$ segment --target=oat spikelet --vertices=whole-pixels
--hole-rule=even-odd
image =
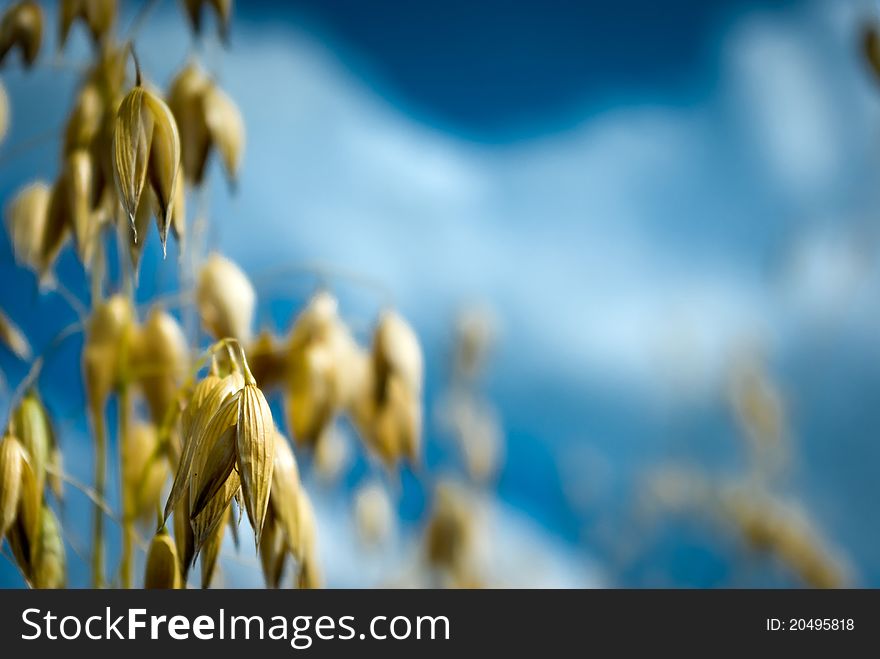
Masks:
[[[250,382],[246,382],[242,394],[236,439],[238,469],[241,479],[243,496],[249,519],[254,530],[256,543],[259,546],[266,510],[268,505],[274,467],[275,431],[270,408],[263,394],[251,377]]]
[[[205,122],[212,140],[219,152],[230,183],[234,184],[238,174],[245,143],[245,129],[244,122],[239,110],[231,98],[215,85],[211,84],[207,90],[204,97]]]
[[[263,533],[263,537],[259,549],[262,570],[267,588],[274,589],[279,588],[281,581],[288,552],[284,535],[271,510],[267,512]]]
[[[232,471],[220,491],[211,498],[200,513],[190,518],[194,541],[194,546],[196,554],[200,552],[205,543],[210,539],[211,535],[223,520],[230,507],[232,501],[240,491],[240,479],[236,471]]]
[[[315,513],[310,500],[305,491],[301,489],[297,498],[297,509],[298,529],[297,550],[296,554],[299,558],[300,569],[297,581],[299,588],[308,589],[321,588],[322,582],[317,557],[317,547]]]
[[[196,409],[186,413],[183,442],[183,451],[164,511],[164,519],[167,520],[179,499],[186,491],[189,485],[193,465],[201,439],[212,418],[225,402],[239,392],[244,385],[243,376],[237,371],[221,379],[218,378],[200,391],[198,385],[194,391],[193,399],[204,397],[203,403],[195,402]],[[190,407],[195,404],[191,400]]]
[[[287,350],[278,337],[268,330],[262,330],[246,351],[248,362],[258,386],[265,392],[284,382],[287,375]]]
[[[158,96],[140,84],[136,84],[120,104],[116,117],[113,134],[113,172],[120,200],[130,219],[132,230],[136,232],[135,218],[145,185],[154,193],[157,206],[157,221],[164,251],[166,247],[167,233],[171,223],[180,167],[181,147],[177,125],[169,108]],[[140,239],[135,234],[135,241]]]
[[[117,382],[121,367],[121,360],[127,348],[134,317],[131,304],[127,298],[121,295],[115,295],[96,306],[88,323],[85,344],[83,350],[83,368],[88,399],[93,413],[99,413]]]
[[[18,191],[6,208],[6,222],[14,256],[17,263],[38,272],[52,188],[44,181],[36,181]]]
[[[2,310],[0,310],[0,340],[15,356],[24,361],[30,361],[32,354],[32,349],[24,334],[22,332]]]
[[[39,537],[33,563],[33,586],[40,589],[55,589],[64,588],[66,583],[66,560],[64,546],[59,523],[53,511],[44,504],[41,510]]]
[[[19,50],[24,64],[27,68],[32,66],[38,55],[42,40],[43,18],[42,10],[37,2],[30,0],[25,0],[8,7],[0,21],[0,66],[3,63],[9,51],[16,46]]]
[[[216,527],[202,547],[200,560],[201,566],[201,587],[205,589],[209,588],[213,580],[230,512],[228,504],[225,511]]]
[[[191,525],[188,504],[189,496],[182,496],[174,510],[173,520],[174,538],[181,571],[182,581],[186,583],[195,551],[193,530]]]
[[[95,225],[93,214],[93,204],[96,173],[92,157],[88,150],[79,147],[70,152],[65,161],[65,191],[68,197],[66,201],[78,256],[82,264],[91,264],[91,255],[94,244],[93,232]]]
[[[154,537],[150,545],[147,555],[144,588],[149,589],[178,589],[182,587],[182,581],[179,562],[174,542],[167,530],[163,527]]]
[[[117,0],[61,0],[59,31],[59,49],[63,48],[69,35],[70,30],[74,22],[79,19],[85,23],[88,28],[92,41],[96,44],[103,42],[112,30],[117,14]]]
[[[14,436],[6,435],[0,442],[0,539],[2,539],[15,521],[21,497],[22,475],[25,460],[23,447]]]
[[[246,275],[231,261],[218,254],[211,254],[199,272],[196,293],[197,304],[203,326],[215,339],[234,338],[246,346],[250,341],[256,302],[256,293]]]
[[[238,392],[226,400],[195,439],[196,443],[192,464],[189,488],[190,517],[194,517],[199,514],[216,493],[222,489],[235,465],[236,457],[236,446],[235,437],[239,420],[239,406],[247,388]]]
[[[289,424],[294,438],[301,445],[313,445],[329,425],[339,408],[346,404],[351,395],[351,357],[357,347],[338,315],[336,299],[328,293],[323,291],[315,295],[297,319],[291,331],[287,368],[287,394],[286,405]]]
[[[294,455],[286,438],[275,430],[274,453],[274,466],[269,506],[272,519],[274,523],[282,533],[283,544],[292,553],[298,555],[299,530],[298,525],[298,508],[297,499],[300,495],[301,486],[297,464]],[[266,524],[272,526],[267,518]]]
[[[167,463],[158,452],[158,434],[156,426],[148,423],[138,422],[130,428],[122,445],[122,467],[124,506],[127,515],[139,520],[149,520],[151,516],[155,516],[155,508],[158,501],[168,473]]]
[[[131,352],[133,373],[147,401],[151,417],[157,425],[162,423],[170,406],[175,402],[180,382],[188,366],[189,351],[185,335],[177,320],[166,311],[157,307],[153,307],[142,327],[133,334]]]
[[[34,391],[29,391],[25,395],[18,407],[14,410],[11,420],[15,435],[18,439],[33,470],[36,480],[37,490],[42,493],[46,478],[46,468],[50,458],[50,454],[54,440],[50,420],[48,414],[40,399]]]
[[[182,0],[183,6],[191,24],[193,30],[197,35],[201,34],[203,10],[205,6],[212,8],[216,15],[218,23],[218,31],[222,41],[227,43],[232,9],[232,0]]]

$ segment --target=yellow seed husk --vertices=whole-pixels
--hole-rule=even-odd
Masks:
[[[69,35],[70,30],[74,22],[78,19],[83,21],[88,28],[92,41],[96,44],[101,43],[110,33],[116,18],[117,10],[117,0],[61,0],[60,13],[59,48],[63,48]]]
[[[315,557],[310,557],[301,563],[298,578],[297,585],[299,589],[318,589],[322,587],[322,579]]]
[[[232,501],[238,494],[240,490],[240,479],[237,471],[232,471],[220,491],[212,498],[208,502],[202,511],[196,515],[190,517],[194,539],[195,551],[197,555],[218,525],[223,521]]]
[[[157,307],[153,307],[142,327],[133,334],[131,351],[132,371],[148,404],[151,417],[157,425],[162,423],[171,405],[175,403],[180,382],[187,369],[189,360],[189,348],[182,328],[175,318],[166,311]]]
[[[21,497],[22,477],[24,466],[24,451],[19,441],[11,435],[6,435],[0,442],[0,540],[6,534],[16,519]]]
[[[272,476],[272,486],[270,496],[270,514],[282,535],[285,545],[291,553],[295,552],[299,541],[298,518],[298,499],[301,487],[298,469],[294,455],[286,438],[276,431],[275,437],[274,468]]]
[[[377,326],[369,366],[360,366],[358,378],[358,392],[350,408],[353,420],[360,433],[391,469],[401,457],[414,463],[419,460],[421,449],[422,411],[421,398],[423,371],[423,359],[418,340],[409,325],[394,312],[384,312]],[[359,363],[356,358],[351,364]]]
[[[92,250],[94,246],[96,222],[94,217],[93,206],[96,173],[90,152],[84,148],[77,148],[70,152],[66,158],[64,175],[66,181],[65,190],[68,196],[66,202],[72,226],[72,232],[80,261],[84,264],[90,264]]]
[[[197,303],[202,323],[206,331],[218,340],[225,338],[234,338],[244,345],[250,344],[256,301],[256,294],[252,285],[244,273],[231,261],[215,253],[209,256],[199,273],[196,294]]]
[[[144,96],[145,107],[154,116],[154,127],[149,156],[149,180],[158,205],[156,214],[163,251],[166,247],[168,231],[172,224],[174,207],[177,194],[177,186],[183,184],[182,179],[179,175],[181,159],[181,147],[178,129],[172,113],[163,100],[148,91]]]
[[[246,351],[249,366],[258,386],[265,392],[284,382],[287,376],[287,351],[276,336],[268,330],[262,330]]]
[[[174,195],[172,202],[170,228],[172,233],[177,241],[180,252],[183,253],[183,244],[186,234],[186,196],[183,172],[184,168],[181,166],[178,173],[178,180],[175,186]]]
[[[121,203],[129,217],[133,231],[136,231],[135,218],[143,191],[146,185],[154,192],[157,207],[157,222],[163,247],[165,249],[168,230],[171,224],[179,172],[181,147],[177,125],[169,108],[157,95],[137,84],[124,98],[117,113],[113,133],[113,166],[114,178]]]
[[[39,489],[37,479],[26,452],[22,450],[23,461],[22,459],[21,481],[18,512],[16,521],[20,528],[21,534],[21,546],[27,548],[26,563],[29,569],[33,564],[33,555],[36,550],[37,546],[41,521],[42,493]]]
[[[274,589],[279,588],[288,551],[284,536],[270,509],[267,514],[264,526],[263,537],[259,549],[262,570],[267,588]]]
[[[201,587],[205,589],[209,588],[213,580],[226,528],[227,522],[230,512],[228,505],[224,514],[220,522],[213,531],[203,545],[200,557],[201,567]]]
[[[297,497],[297,511],[298,539],[294,553],[300,563],[300,569],[298,577],[298,587],[312,589],[321,587],[321,578],[317,560],[316,522],[313,508],[310,500],[304,489],[301,488]]]
[[[53,432],[53,444],[50,452],[49,461],[50,468],[47,477],[47,482],[57,501],[63,501],[64,483],[62,476],[64,472],[63,459],[63,455],[58,445]]]
[[[48,413],[35,392],[30,391],[23,397],[21,402],[12,415],[12,422],[15,433],[35,474],[38,492],[42,492],[46,477],[46,471],[53,442],[53,433]]]
[[[145,189],[140,198],[136,212],[133,231],[119,227],[126,234],[132,266],[136,277],[138,277],[141,259],[147,240],[149,227],[156,205],[153,192],[149,189]]]
[[[38,55],[42,40],[43,18],[42,10],[37,2],[30,0],[24,0],[9,7],[5,12],[0,20],[0,65],[4,62],[7,54],[14,47],[18,48],[25,66],[29,68],[35,61]]]
[[[168,473],[167,462],[158,451],[159,439],[156,425],[148,423],[136,422],[130,427],[122,445],[122,472],[125,501],[124,508],[127,516],[133,519],[146,520],[155,515],[156,505],[158,501]]]
[[[195,184],[202,183],[205,167],[211,148],[211,137],[205,121],[204,100],[205,94],[211,83],[201,68],[194,63],[190,63],[182,69],[172,82],[167,95],[169,106],[179,127],[183,168],[187,180]]]
[[[100,411],[117,382],[122,367],[121,360],[126,352],[134,317],[130,301],[124,295],[114,295],[96,306],[88,323],[85,344],[83,350],[83,367],[87,395],[92,412]]]
[[[17,263],[26,266],[35,272],[39,271],[41,254],[52,191],[50,186],[45,181],[37,181],[18,191],[6,208],[6,221],[14,256]]]
[[[291,351],[288,364],[288,394],[287,405],[288,419],[293,436],[299,444],[307,446],[313,445],[330,422],[336,409],[337,401],[334,377],[335,373],[335,364],[332,351],[326,344],[315,342],[300,350]]]
[[[428,560],[433,565],[460,574],[467,571],[467,564],[470,559],[474,537],[474,521],[471,511],[470,498],[465,491],[450,483],[441,483],[437,488],[432,514],[426,532],[426,547]]]
[[[50,507],[43,505],[41,512],[41,525],[39,533],[39,539],[33,562],[33,584],[35,588],[44,589],[55,589],[64,588],[66,583],[66,562],[64,544],[57,519]]]
[[[32,349],[27,339],[23,333],[1,309],[0,311],[0,340],[15,356],[24,361],[29,361],[32,355]]]
[[[174,541],[164,528],[155,535],[150,545],[147,556],[144,587],[148,589],[178,589],[182,587],[182,581],[179,562]]]
[[[225,402],[195,439],[196,443],[193,457],[189,487],[190,497],[190,516],[194,517],[200,513],[208,502],[216,493],[222,489],[234,467],[236,459],[235,436],[239,419],[239,406],[245,391],[235,393]]]
[[[328,426],[340,407],[348,405],[353,398],[358,374],[357,354],[358,348],[348,329],[343,325],[338,315],[336,300],[328,293],[323,291],[315,295],[297,319],[291,331],[287,369],[287,392],[286,405],[289,424],[294,438],[299,444],[313,445]]]
[[[237,177],[245,142],[245,131],[244,122],[238,109],[232,100],[221,90],[217,86],[212,84],[207,90],[203,100],[206,125],[213,143],[219,151],[228,179],[233,183]]]
[[[236,435],[236,447],[238,467],[246,510],[255,534],[255,542],[259,546],[265,514],[268,504],[274,466],[275,438],[275,429],[270,408],[264,396],[254,383],[247,383],[243,389]]]
[[[186,491],[189,485],[194,462],[202,435],[216,413],[226,401],[239,392],[244,385],[244,379],[240,372],[235,372],[225,377],[210,381],[210,387],[205,387],[200,391],[198,385],[194,392],[194,398],[204,396],[204,401],[200,403],[195,399],[196,408],[189,416],[192,420],[187,423],[189,430],[184,427],[183,450],[164,512],[164,518],[167,519],[178,500]]]
[[[104,119],[104,105],[100,90],[96,84],[85,84],[79,92],[75,104],[67,121],[65,132],[65,152],[68,153],[79,148],[89,148],[101,130]]]
[[[192,27],[196,34],[200,34],[202,26],[202,17],[203,7],[207,5],[213,9],[217,17],[219,35],[224,42],[228,41],[228,33],[232,9],[232,0],[183,0],[183,5]]]
[[[38,273],[42,284],[50,286],[54,278],[52,268],[73,226],[72,210],[69,203],[70,195],[69,191],[71,183],[63,171],[57,178],[53,185],[38,256]]]
[[[416,334],[400,315],[392,311],[387,311],[382,314],[375,332],[373,346],[373,357],[376,376],[377,397],[380,401],[384,395],[385,382],[389,375],[395,373],[400,377],[404,386],[417,395],[421,393],[423,374],[423,363],[422,352]]]
[[[146,92],[142,86],[136,86],[124,98],[117,112],[113,136],[114,146],[114,175],[121,202],[133,225],[135,215],[146,180],[150,146],[153,137],[154,119],[144,107],[144,97]]]
[[[215,388],[220,384],[222,378],[210,372],[208,375],[197,383],[192,392],[186,406],[181,413],[181,429],[185,441],[189,438],[192,432],[192,423],[202,406]]]
[[[380,482],[376,481],[367,483],[356,492],[354,510],[358,534],[362,543],[368,547],[374,547],[379,545],[387,539],[391,532],[393,521],[393,513],[387,492]]]
[[[180,563],[182,580],[185,584],[195,551],[194,538],[193,530],[191,525],[188,504],[189,496],[182,496],[174,510],[173,520],[174,536],[177,553]]]

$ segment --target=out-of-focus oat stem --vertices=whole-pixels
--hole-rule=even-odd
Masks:
[[[122,555],[120,572],[122,588],[129,589],[133,587],[133,567],[134,533],[132,503],[127,493],[127,484],[123,482],[125,471],[126,448],[130,427],[130,403],[129,384],[124,380],[120,386],[118,397],[119,432],[120,474],[122,537]]]
[[[94,486],[96,497],[101,500],[105,500],[107,450],[106,431],[103,410],[98,407],[92,411],[95,441],[95,463]],[[104,513],[100,506],[96,504],[94,512],[92,552],[92,587],[101,588],[104,584]]]

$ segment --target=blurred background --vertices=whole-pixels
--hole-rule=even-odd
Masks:
[[[296,0],[236,3],[229,48],[207,38],[197,49],[201,58],[240,107],[248,130],[240,185],[231,193],[215,163],[207,204],[211,245],[244,267],[258,289],[260,326],[282,331],[316,288],[314,270],[327,269],[344,318],[365,338],[380,307],[390,301],[415,327],[426,355],[424,469],[382,477],[343,423],[333,472],[323,478],[301,458],[318,517],[319,553],[328,586],[416,585],[435,481],[465,482],[482,585],[574,587],[880,586],[880,253],[880,87],[862,52],[862,30],[880,18],[880,5],[869,0],[548,2]],[[0,200],[35,178],[52,179],[58,167],[57,140],[75,90],[76,73],[55,63],[56,3],[47,1],[46,43],[33,73],[8,64],[0,74],[10,97],[12,130],[0,148]],[[50,355],[41,382],[43,397],[57,420],[68,472],[88,483],[92,456],[75,337]],[[38,355],[76,315],[58,294],[39,294],[33,275],[14,266],[6,232],[2,232],[0,305],[26,332]],[[163,90],[195,49],[179,3],[164,0],[149,14],[136,40],[146,78]],[[472,440],[465,440],[451,362],[463,339],[476,336],[486,359],[469,386],[480,410]],[[87,548],[91,508],[72,490],[64,509],[71,585],[86,585],[88,568],[75,552]],[[365,485],[379,480],[396,520],[377,546],[365,546],[356,520]],[[176,247],[164,262],[154,235],[143,257],[139,301],[177,290]],[[240,552],[224,547],[222,586],[263,584],[247,539]],[[75,296],[87,300],[87,287],[73,253],[63,253],[56,271]],[[28,367],[3,350],[3,408]],[[62,61],[85,60],[90,45],[78,29]],[[22,585],[14,566],[0,558],[0,586]],[[133,20],[137,3],[121,2],[121,27]]]

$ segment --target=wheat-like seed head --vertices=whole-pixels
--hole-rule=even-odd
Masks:
[[[117,112],[113,133],[113,172],[118,194],[124,209],[129,217],[135,241],[139,240],[135,220],[142,194],[145,187],[153,192],[157,209],[156,218],[163,247],[165,251],[168,230],[171,225],[180,167],[181,149],[178,129],[171,111],[162,99],[139,83],[135,85],[122,101]]]
[[[83,353],[83,368],[87,395],[92,411],[100,410],[116,385],[123,366],[122,361],[128,350],[128,344],[134,321],[134,313],[130,301],[123,295],[114,295],[95,307],[88,322]]]
[[[206,589],[210,587],[215,573],[222,543],[230,513],[229,505],[227,504],[225,511],[221,517],[219,522],[203,544],[200,555],[201,571],[201,587]]]
[[[51,188],[45,181],[36,181],[19,190],[5,209],[6,222],[13,253],[17,263],[25,266],[35,272],[39,270],[43,243],[51,193]]]
[[[197,385],[194,395],[204,396],[204,401],[188,414],[188,428],[184,427],[183,451],[164,511],[164,518],[167,520],[178,501],[188,490],[192,476],[193,466],[205,432],[212,419],[220,408],[244,387],[244,376],[238,371],[212,382],[210,389],[199,392]]]
[[[158,451],[159,443],[157,427],[150,423],[139,422],[132,425],[123,440],[121,448],[124,507],[127,516],[139,520],[146,521],[155,516],[156,505],[168,474],[168,464]]]
[[[5,435],[0,442],[0,541],[16,520],[21,496],[22,480],[25,458],[24,451],[19,441],[13,435]]]
[[[54,438],[48,413],[35,392],[29,390],[11,416],[11,425],[15,434],[25,452],[36,479],[37,490],[42,493],[46,478],[46,472],[54,442]]]
[[[232,0],[182,0],[183,6],[190,21],[193,31],[197,34],[201,34],[203,8],[207,6],[213,9],[217,18],[219,35],[224,42],[228,41],[229,26],[232,12]]]
[[[250,342],[256,303],[256,292],[247,277],[237,265],[219,254],[214,253],[209,256],[200,270],[197,283],[196,295],[197,303],[202,323],[206,331],[218,340],[229,337],[236,339],[245,346]]]
[[[67,211],[79,259],[84,264],[91,263],[93,250],[97,236],[95,231],[96,225],[93,206],[95,198],[96,176],[95,166],[91,153],[86,148],[78,148],[69,152],[65,159],[64,171]]]
[[[32,349],[26,337],[14,322],[0,309],[0,341],[4,345],[18,358],[26,361],[30,359],[32,355]]]
[[[151,417],[157,426],[162,423],[170,407],[175,403],[182,378],[189,364],[189,350],[184,332],[180,325],[172,315],[160,308],[153,306],[142,326],[133,332],[131,347],[131,368],[137,382],[147,402]]]
[[[43,21],[43,13],[38,3],[32,0],[24,0],[10,6],[5,12],[0,20],[0,65],[4,61],[7,54],[14,47],[18,48],[25,66],[29,68],[35,61],[39,53],[42,39]]]
[[[116,19],[117,11],[117,0],[61,0],[60,6],[59,41],[59,49],[64,47],[73,23],[77,20],[84,22],[88,29],[93,42],[99,44],[106,40],[111,32]]]
[[[41,589],[57,589],[65,587],[67,575],[65,551],[59,523],[52,509],[44,504],[41,509],[39,535],[33,560],[32,578],[34,587]]]
[[[144,585],[145,589],[177,589],[182,588],[183,584],[175,545],[173,540],[164,526],[152,539],[147,556]]]

